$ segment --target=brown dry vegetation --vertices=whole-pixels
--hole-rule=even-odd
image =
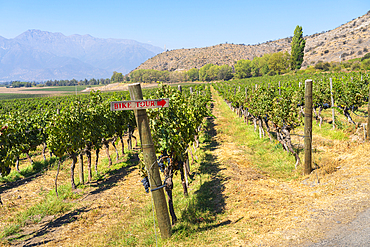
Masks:
[[[324,236],[326,231],[335,226],[347,223],[368,206],[370,186],[370,144],[361,142],[361,139],[335,138],[323,134],[314,126],[313,146],[317,151],[314,155],[315,162],[321,167],[308,176],[302,176],[300,167],[297,171],[287,168],[294,166],[294,158],[288,155],[266,138],[260,141],[257,133],[253,133],[253,127],[247,125],[230,110],[217,94],[213,91],[214,106],[213,111],[215,118],[211,118],[203,138],[202,150],[197,152],[198,163],[191,166],[193,177],[190,184],[189,198],[184,198],[181,192],[181,186],[178,176],[175,177],[175,209],[180,221],[175,226],[172,238],[168,240],[158,240],[161,246],[301,246]],[[80,187],[74,192],[76,197],[66,200],[73,205],[68,212],[47,216],[37,223],[29,221],[21,232],[5,238],[2,243],[17,246],[30,246],[39,244],[47,246],[155,246],[150,196],[144,192],[135,160],[126,155],[112,169],[107,169],[106,162],[101,162],[100,169],[106,171],[101,180]],[[42,201],[44,195],[53,189],[56,169],[49,169],[44,173],[7,189],[1,195],[4,205],[0,207],[0,229],[4,229],[18,213]],[[65,161],[59,180],[60,185],[69,183],[69,161]],[[301,141],[296,136],[294,142],[298,148]],[[263,164],[275,166],[275,170]],[[102,149],[101,157],[106,158]],[[20,166],[26,166],[26,160]],[[333,131],[332,136],[340,131]],[[271,160],[277,161],[273,165]]]
[[[221,44],[209,47],[199,48],[173,50],[161,53],[141,64],[137,69],[149,69],[175,71],[188,70],[192,68],[200,68],[206,64],[210,63],[218,65],[222,65],[227,64],[231,66],[237,61],[241,59],[247,59],[251,60],[255,57],[260,57],[264,54],[282,51],[290,51],[290,46],[291,38],[285,38],[254,45],[236,44]],[[370,52],[370,12],[332,30],[311,35],[305,37],[306,41],[305,53],[303,67],[305,68],[309,65],[315,65],[318,61],[329,62],[340,62],[339,56],[341,56],[342,61],[360,57],[369,52]]]
[[[23,94],[45,94],[56,95],[65,93],[67,92],[61,91],[32,91],[24,90],[24,88],[12,88],[0,87],[0,94],[3,93]],[[47,88],[46,86],[45,88]]]

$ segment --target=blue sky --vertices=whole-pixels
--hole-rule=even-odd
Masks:
[[[304,35],[309,35],[314,33],[333,29],[364,14],[370,10],[370,0],[335,1],[329,0],[294,1],[288,0],[260,0],[249,1],[227,0],[221,1],[217,0],[209,1],[195,0],[149,1],[138,0],[126,1],[111,0],[97,1],[61,0],[57,1],[49,0],[0,0],[0,36],[7,38],[13,38],[29,29],[37,29],[53,32],[60,32],[66,35],[77,34],[88,34],[100,38],[110,38],[131,39],[168,49],[192,48],[210,46],[226,42],[238,44],[254,44],[286,37],[292,36],[296,25],[302,26]]]

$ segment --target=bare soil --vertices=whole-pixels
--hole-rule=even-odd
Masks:
[[[33,91],[23,90],[26,88],[12,88],[0,87],[0,93],[20,94],[54,94],[58,94],[67,93],[63,91]],[[52,88],[50,87],[43,87],[46,88]]]

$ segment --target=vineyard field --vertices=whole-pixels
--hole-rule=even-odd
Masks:
[[[170,99],[169,108],[147,110],[149,122],[168,205],[172,228],[172,238],[161,239],[152,203],[148,173],[144,166],[134,113],[130,111],[110,111],[110,101],[130,100],[129,92],[93,92],[86,94],[25,99],[3,100],[0,106],[0,164],[2,176],[0,180],[0,243],[6,246],[58,245],[65,246],[204,246],[251,246],[255,245],[276,246],[306,246],[324,238],[326,231],[351,221],[359,213],[366,209],[370,199],[370,144],[365,137],[368,110],[369,82],[367,73],[334,74],[304,76],[276,76],[200,84],[160,85],[143,90],[144,99]],[[313,80],[314,115],[312,136],[313,160],[311,175],[303,175],[304,83],[308,78]],[[332,108],[330,98],[332,92],[334,100]],[[334,128],[332,116],[333,108],[335,112]],[[334,84],[330,91],[330,80]]]
[[[79,92],[87,88],[92,88],[99,87],[99,85],[85,85],[83,86],[57,86],[51,87],[29,88],[25,88],[22,90],[29,92],[34,91],[32,92],[43,91],[53,91],[60,92],[58,91],[65,92],[75,92],[75,91]]]
[[[47,95],[41,94],[27,94],[11,93],[0,93],[0,100],[5,100],[21,98],[33,98],[44,97]]]

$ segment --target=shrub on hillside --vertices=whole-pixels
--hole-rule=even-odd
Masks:
[[[361,66],[362,68],[366,70],[370,70],[370,58],[368,59],[366,59],[362,61]]]
[[[361,62],[365,60],[370,58],[370,53],[365,54],[361,59]],[[364,50],[365,50],[365,49],[364,48]]]
[[[351,67],[351,69],[352,71],[361,69],[361,64],[357,61],[353,63]]]
[[[315,69],[326,71],[329,71],[330,67],[330,64],[327,62],[317,61],[319,62],[315,65]]]

